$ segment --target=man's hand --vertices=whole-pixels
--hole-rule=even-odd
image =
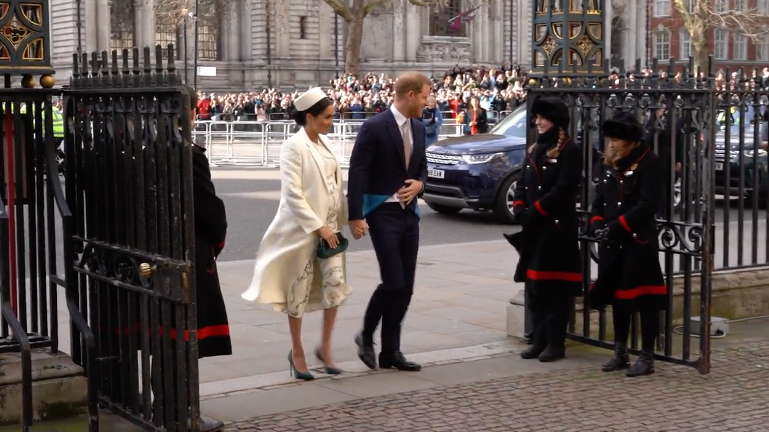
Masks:
[[[404,186],[397,192],[399,200],[406,205],[409,205],[413,198],[417,196],[422,190],[423,186],[422,182],[418,180],[409,179],[405,181],[406,185]]]
[[[368,228],[367,222],[365,220],[352,220],[348,222],[350,230],[353,236],[356,240],[361,238],[367,234],[369,226]]]

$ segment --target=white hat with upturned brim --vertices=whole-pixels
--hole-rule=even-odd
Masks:
[[[320,87],[314,87],[303,93],[299,97],[294,100],[294,104],[295,108],[299,111],[306,111],[323,99],[327,97]]]

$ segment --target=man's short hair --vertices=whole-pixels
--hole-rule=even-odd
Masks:
[[[188,85],[186,86],[185,86],[189,94],[190,102],[190,109],[196,109],[198,102],[198,97],[197,92],[192,86]]]
[[[408,93],[413,91],[416,95],[422,92],[425,85],[430,86],[430,79],[425,75],[418,72],[406,72],[397,78],[394,86],[395,92],[395,96],[399,98],[401,97],[405,97]]]

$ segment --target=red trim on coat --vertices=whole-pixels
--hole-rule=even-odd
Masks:
[[[539,213],[543,215],[544,216],[548,215],[547,214],[543,208],[541,206],[539,201],[538,201],[536,202],[535,203],[535,207]]]
[[[515,200],[513,204],[513,207],[518,206],[526,206],[526,203],[524,201],[520,200]]]
[[[197,336],[198,341],[211,337],[229,337],[230,333],[229,324],[219,325],[211,326],[196,330],[198,337]],[[176,340],[176,333],[175,329],[171,329],[171,337]],[[189,341],[189,330],[185,330],[185,341]]]
[[[553,280],[573,282],[582,282],[582,274],[578,272],[545,271],[527,270],[527,278],[533,280]]]
[[[602,216],[596,215],[590,220],[590,224],[592,224],[596,222],[605,222],[604,218]]]
[[[219,250],[223,250],[225,246],[226,238],[219,243],[215,245],[213,245],[214,248]]]
[[[667,289],[666,285],[662,285],[658,286],[640,286],[632,289],[626,290],[615,290],[615,298],[621,300],[632,300],[640,296],[647,295],[667,295]]]
[[[223,324],[221,325],[216,325],[202,328],[197,330],[198,340],[205,339],[211,337],[229,337],[230,333],[229,324]],[[176,329],[170,329],[170,334],[172,339],[176,339]],[[158,336],[163,336],[164,332],[162,327],[158,327]],[[142,326],[137,322],[135,332],[140,332]],[[189,330],[185,330],[185,341],[189,341]],[[124,335],[129,335],[129,328],[124,328]],[[95,330],[99,330],[98,325]],[[116,328],[116,333],[120,333],[117,330]]]
[[[624,216],[625,215],[621,215],[618,220],[625,230],[629,232],[631,231],[631,228],[627,222]]]
[[[559,152],[563,150],[568,143],[571,142],[571,138],[570,137],[565,139],[559,148]]]

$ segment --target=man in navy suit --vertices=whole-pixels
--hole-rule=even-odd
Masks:
[[[419,217],[418,198],[423,193],[427,175],[427,166],[425,150],[425,130],[421,118],[430,90],[430,80],[420,73],[405,73],[395,82],[395,100],[389,109],[367,120],[359,131],[351,154],[348,181],[349,223],[351,231],[356,240],[369,232],[380,268],[381,282],[370,299],[364,319],[363,329],[355,338],[359,357],[371,370],[377,367],[377,361],[373,345],[374,333],[381,319],[381,351],[379,355],[379,367],[419,372],[421,366],[406,359],[400,351],[401,324],[407,311],[413,292],[419,241]]]

